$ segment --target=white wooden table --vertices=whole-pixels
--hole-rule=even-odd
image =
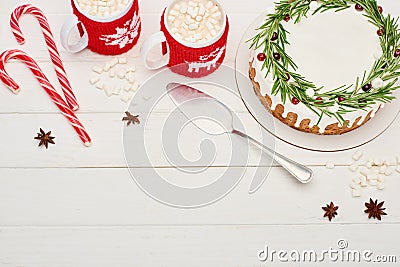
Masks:
[[[348,169],[354,151],[335,153],[318,153],[298,149],[277,141],[278,151],[311,167],[315,172],[315,180],[307,186],[298,184],[280,167],[273,167],[269,179],[256,194],[248,195],[251,173],[257,167],[248,167],[247,174],[233,192],[219,202],[200,209],[177,209],[160,204],[143,193],[131,179],[123,155],[121,118],[127,107],[118,98],[110,99],[89,85],[88,78],[94,65],[108,61],[108,57],[100,56],[87,51],[73,56],[62,50],[62,58],[81,106],[79,116],[86,124],[94,140],[93,147],[88,149],[83,147],[72,130],[25,67],[19,63],[8,64],[7,68],[21,86],[22,92],[17,97],[0,84],[0,266],[38,266],[42,267],[69,266],[259,266],[263,264],[257,258],[257,253],[267,245],[272,249],[300,250],[309,249],[322,250],[336,247],[340,238],[347,240],[351,249],[369,249],[377,254],[399,255],[400,201],[398,190],[400,186],[399,173],[392,175],[383,191],[372,189],[364,191],[362,198],[352,199],[349,188],[351,173]],[[25,1],[13,0],[0,2],[0,50],[17,47],[34,55],[55,85],[56,79],[38,24],[32,16],[24,16],[20,21],[28,43],[21,48],[11,34],[8,22],[11,11]],[[254,18],[273,2],[260,0],[236,1],[221,0],[231,20],[231,28],[228,53],[225,63],[233,67],[235,51],[244,31]],[[395,162],[398,152],[400,128],[399,119],[386,133],[361,149],[367,157],[381,157]],[[58,36],[62,23],[71,12],[68,1],[30,0],[47,14],[54,33]],[[140,42],[158,29],[159,16],[165,4],[162,0],[140,1],[143,21],[143,32]],[[388,214],[381,222],[368,219],[364,212],[364,203],[371,197],[385,200]],[[54,131],[57,143],[46,151],[36,148],[37,144],[33,139],[39,127]],[[155,73],[144,70],[138,56],[139,45],[128,53],[129,61],[137,66],[139,79],[143,81]],[[340,206],[339,215],[329,224],[320,207],[331,201]],[[398,3],[392,0],[380,0],[381,4],[394,15],[400,15]],[[248,123],[249,133],[258,129],[242,105],[240,115]],[[336,168],[332,170],[325,168],[326,161],[336,162]],[[161,160],[156,168],[168,170]],[[210,172],[223,168],[217,162]],[[307,264],[292,263],[292,266],[306,266]]]

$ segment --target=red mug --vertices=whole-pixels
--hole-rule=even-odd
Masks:
[[[97,17],[83,12],[75,0],[70,0],[74,15],[65,22],[61,31],[61,42],[63,46],[68,52],[75,53],[87,48],[96,53],[107,55],[116,55],[124,53],[130,50],[137,42],[139,38],[141,30],[141,20],[139,16],[139,9],[138,0],[131,0],[124,10],[115,15],[107,17]],[[72,32],[77,26],[81,37],[77,43],[73,44],[69,44],[69,38]]]
[[[192,78],[197,78],[206,76],[216,71],[225,58],[229,28],[228,18],[225,12],[221,9],[223,16],[223,23],[221,29],[218,34],[206,42],[202,43],[191,43],[179,39],[172,34],[171,30],[166,18],[169,11],[173,4],[164,10],[161,19],[161,31],[154,34],[147,40],[143,44],[141,48],[141,54],[145,67],[152,70],[161,68],[165,66],[169,67],[174,72]],[[156,60],[150,60],[150,51],[158,45],[161,45],[163,56]],[[212,1],[221,6],[216,0]]]

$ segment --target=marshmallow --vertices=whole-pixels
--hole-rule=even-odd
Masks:
[[[206,27],[210,30],[214,29],[214,25],[210,22],[207,22],[206,25]]]
[[[367,179],[370,181],[371,180],[377,180],[378,178],[378,174],[374,173],[370,173],[367,175]]]
[[[358,170],[359,166],[358,164],[354,163],[353,164],[349,166],[350,171],[355,172]]]
[[[118,60],[119,64],[127,64],[127,58],[119,58]]]
[[[367,168],[363,167],[362,167],[360,171],[360,175],[361,174],[366,177],[367,176],[369,172]]]
[[[96,83],[100,81],[100,77],[96,76],[90,79],[90,83],[91,85],[95,85]]]
[[[180,9],[180,13],[182,14],[186,14],[187,12],[187,6],[182,6]]]
[[[111,68],[111,67],[110,63],[105,63],[104,68],[103,66],[103,71],[106,72],[108,72]]]
[[[130,84],[134,84],[135,80],[136,82],[135,75],[132,73],[128,73],[125,77],[128,81]]]
[[[135,80],[134,84],[132,84],[129,91],[135,91],[139,88],[140,84],[136,81]]]
[[[376,49],[373,54],[373,57],[377,60],[381,58],[383,54],[381,49]],[[372,87],[375,88],[380,88],[378,87]]]
[[[363,155],[364,154],[360,151],[357,151],[352,157],[354,161],[356,161],[360,160],[360,159]]]
[[[169,17],[168,15],[168,20],[170,23],[174,21],[175,19],[175,17],[170,15]]]
[[[378,158],[375,158],[374,160],[374,164],[377,166],[379,166],[383,165],[383,160]]]
[[[93,71],[99,74],[103,73],[103,68],[96,66],[92,68]]]
[[[216,6],[213,6],[210,10],[211,13],[214,13],[219,11],[219,7],[215,5]]]
[[[393,172],[392,168],[390,167],[388,167],[385,172],[384,174],[387,176],[390,176]]]
[[[385,165],[381,166],[379,169],[379,173],[384,174],[387,169],[387,166]]]
[[[98,15],[97,11],[91,10],[87,13],[90,15],[94,16],[98,16]]]
[[[132,67],[127,68],[126,73],[135,72],[136,70],[135,66],[130,66]]]
[[[133,96],[133,94],[129,92],[123,92],[121,95],[120,99],[124,102],[127,103],[130,101],[131,101],[131,100]]]
[[[177,10],[171,9],[173,10],[170,10],[169,14],[173,16],[178,16],[179,14]]]
[[[114,90],[112,86],[108,84],[107,83],[104,87],[104,90],[107,96],[110,97],[114,94]]]
[[[351,188],[353,189],[357,189],[357,190],[361,189],[361,188],[360,184],[352,182],[350,185]]]
[[[117,76],[119,79],[123,79],[125,77],[126,73],[126,71],[122,69],[117,72]]]
[[[188,1],[183,1],[179,2],[173,6],[175,8],[170,8],[168,14],[166,14],[168,22],[171,27],[171,33],[179,39],[194,43],[202,43],[214,38],[222,29],[222,16],[223,12],[219,5],[211,1],[190,0]],[[176,13],[180,13],[177,17]],[[200,33],[202,36],[200,39]]]
[[[104,88],[104,84],[100,82],[96,83],[95,87],[100,90],[103,90]]]
[[[189,27],[189,29],[192,30],[198,29],[198,24],[192,23],[194,24],[190,24]]]
[[[124,91],[129,92],[131,87],[131,84],[127,83],[129,84],[126,84],[122,87]]]
[[[197,3],[193,1],[189,1],[188,4],[188,5],[192,7],[196,7],[199,5]]]
[[[209,20],[212,24],[216,25],[219,24],[218,20],[214,19],[215,18],[210,18]]]
[[[354,177],[352,180],[353,183],[357,184],[361,184],[361,178],[357,176],[358,177]]]
[[[217,18],[217,19],[221,18],[222,14],[219,10],[218,12],[217,12],[213,14],[212,15],[213,18]]]
[[[380,88],[383,87],[384,83],[384,81],[382,80],[383,79],[377,78],[373,80],[371,84],[372,84],[372,87],[378,89],[376,88]]]
[[[108,12],[109,8],[105,5],[106,6],[99,6],[98,8],[98,12],[102,13],[107,12]]]
[[[385,184],[382,182],[378,182],[377,185],[377,189],[379,190],[383,190],[385,188]]]
[[[332,162],[327,162],[325,166],[326,166],[327,169],[334,169],[335,168],[335,164]]]
[[[398,166],[397,168],[396,166],[396,170],[395,168],[396,172],[400,173],[400,166]]]
[[[206,10],[203,4],[200,4],[199,13],[200,16],[204,16],[206,12]]]
[[[118,64],[118,59],[117,58],[113,58],[115,59],[112,59],[109,63],[112,69],[114,67]]]
[[[355,197],[361,197],[361,190],[356,189],[352,189],[352,196]]]
[[[112,94],[115,95],[119,95],[122,89],[122,87],[120,86],[115,86],[113,89]]]
[[[364,176],[360,176],[361,185],[362,187],[366,187],[368,185],[367,180],[368,179]]]
[[[328,111],[332,113],[337,113],[340,109],[340,108],[339,104],[335,102],[333,106],[328,107]]]
[[[311,98],[315,96],[315,90],[312,88],[308,88],[306,91],[306,95]]]

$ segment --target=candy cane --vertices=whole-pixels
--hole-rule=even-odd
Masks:
[[[75,111],[79,108],[76,98],[73,92],[70,84],[59,53],[52,33],[47,19],[41,10],[34,6],[29,4],[25,4],[18,7],[14,10],[11,16],[10,25],[13,33],[17,41],[21,45],[25,43],[25,39],[22,33],[18,22],[20,17],[24,14],[30,14],[34,15],[39,22],[50,54],[50,57],[53,63],[59,81],[67,102],[70,107]]]
[[[89,136],[84,127],[76,116],[74,112],[57,92],[51,84],[38,65],[34,60],[24,52],[20,50],[7,50],[0,55],[0,78],[2,82],[14,92],[18,92],[19,88],[18,84],[9,76],[5,69],[5,65],[9,60],[14,58],[19,60],[26,64],[31,71],[39,82],[43,89],[44,89],[61,112],[68,120],[79,136],[82,141],[86,146],[90,146],[91,140]]]

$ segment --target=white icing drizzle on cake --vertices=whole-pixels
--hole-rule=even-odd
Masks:
[[[349,9],[337,13],[333,12],[319,13],[302,19],[302,23],[294,24],[292,19],[289,23],[283,22],[283,26],[290,32],[287,37],[290,45],[286,46],[286,52],[291,56],[298,67],[297,73],[299,73],[318,87],[327,86],[320,91],[328,91],[339,86],[354,84],[358,75],[361,79],[365,70],[368,74],[377,56],[380,48],[379,38],[376,34],[376,28],[360,13]],[[298,117],[294,127],[299,127],[302,120],[310,119],[309,128],[316,126],[320,118],[304,104],[293,105],[289,99],[283,104],[279,93],[275,95],[270,94],[273,84],[269,83],[270,77],[266,69],[261,70],[263,63],[257,60],[257,54],[263,52],[263,46],[257,50],[252,52],[252,65],[256,72],[254,80],[260,84],[260,93],[264,95],[268,94],[272,99],[271,109],[275,110],[278,104],[284,105],[284,111],[282,115],[285,119],[289,112],[297,113]],[[377,103],[371,108],[365,111],[359,110],[343,115],[344,119],[349,121],[349,127],[353,125],[356,120],[361,117],[357,124],[361,125],[370,113],[371,118],[375,116],[376,112],[385,106],[381,103]],[[318,126],[322,135],[327,126],[338,122],[336,118],[331,118],[324,115]]]

